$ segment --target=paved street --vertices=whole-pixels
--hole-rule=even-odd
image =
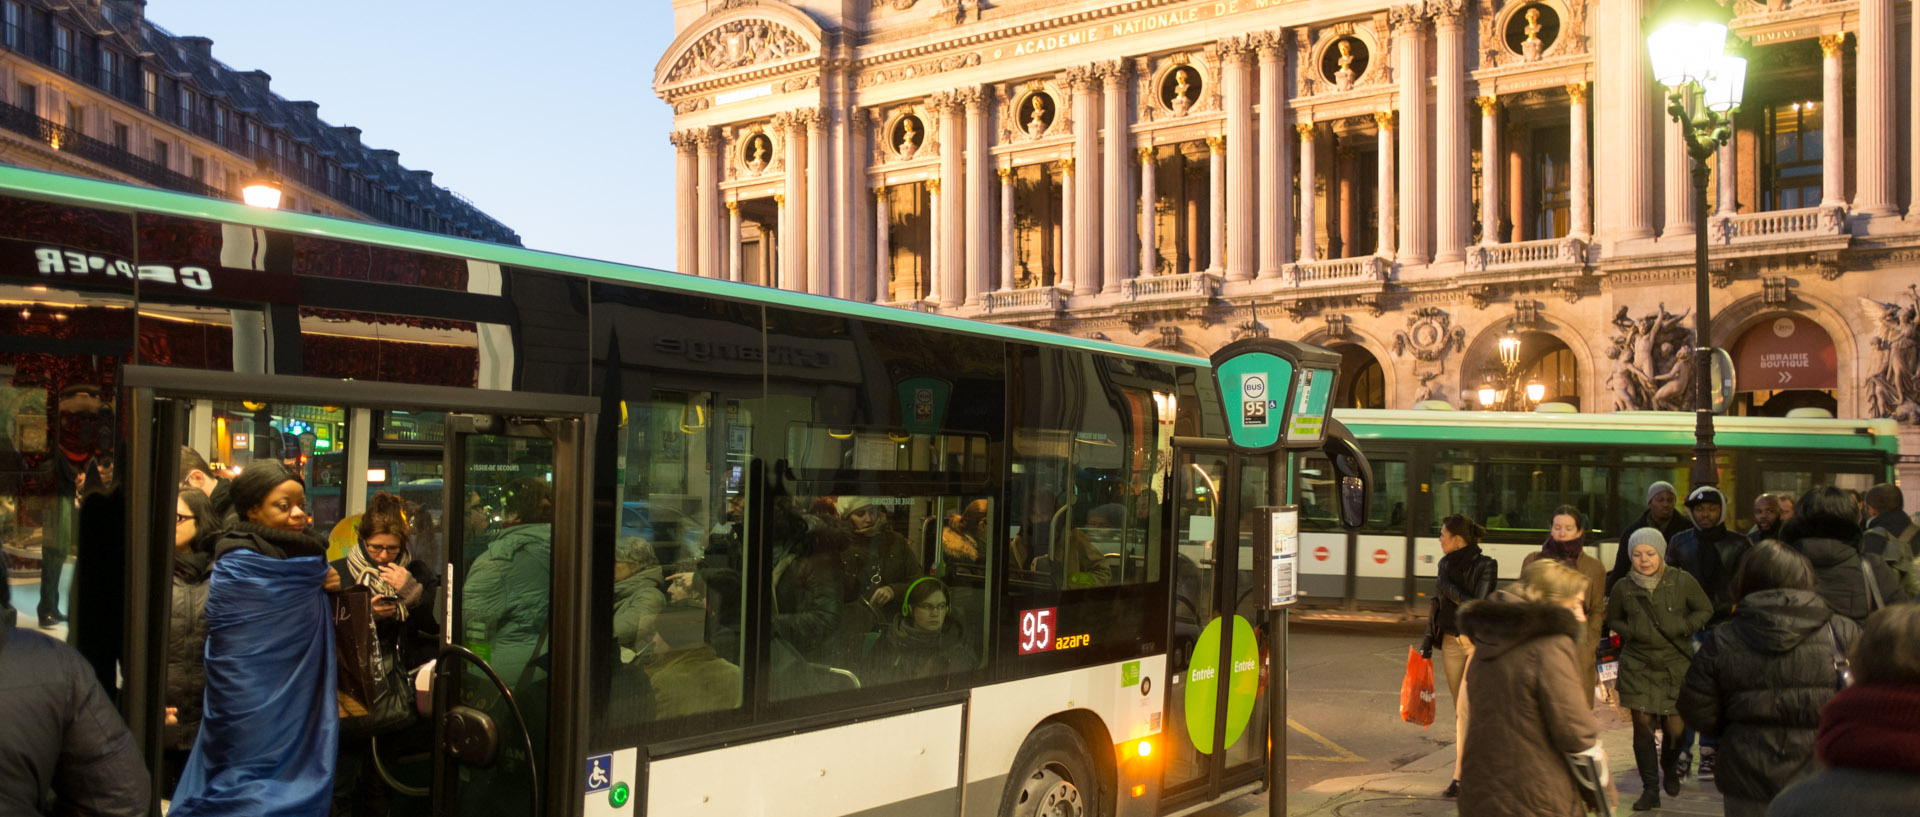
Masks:
[[[1438,661],[1435,667],[1438,704],[1435,724],[1426,729],[1401,721],[1398,712],[1398,693],[1409,646],[1417,646],[1424,624],[1296,620],[1290,630],[1290,650],[1288,814],[1303,817],[1439,816],[1456,814],[1453,801],[1441,795],[1454,773],[1453,705]],[[1608,705],[1597,711],[1610,764],[1622,795],[1618,814],[1632,814],[1628,805],[1640,792],[1632,767],[1631,730],[1624,716]],[[1710,787],[1690,782],[1679,798],[1666,798],[1664,809],[1646,814],[1721,815],[1720,797]],[[1197,813],[1201,817],[1235,817],[1267,814],[1268,793],[1249,795]]]

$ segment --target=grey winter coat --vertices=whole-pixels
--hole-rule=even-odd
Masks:
[[[129,731],[90,666],[76,650],[35,630],[0,628],[0,725],[0,815],[81,814],[103,817],[130,817],[147,814],[149,775]],[[42,812],[42,798],[52,791],[55,810]]]
[[[1821,709],[1837,690],[1835,637],[1843,654],[1860,632],[1852,620],[1833,614],[1816,593],[1807,590],[1777,589],[1751,593],[1738,604],[1731,619],[1715,629],[1695,656],[1679,699],[1679,712],[1688,725],[1718,739],[1715,786],[1725,795],[1747,800],[1770,801],[1786,786],[1815,773],[1815,744]]]
[[[1827,769],[1816,776],[1790,787],[1773,800],[1767,817],[1832,817],[1839,814],[1848,817],[1907,817],[1913,814],[1920,799],[1920,775],[1890,771],[1837,767]]]
[[[1479,817],[1581,817],[1585,812],[1564,755],[1594,747],[1600,734],[1592,714],[1592,687],[1586,684],[1580,666],[1591,663],[1592,653],[1580,654],[1576,647],[1586,630],[1569,611],[1558,605],[1525,601],[1503,590],[1485,600],[1468,603],[1459,612],[1460,629],[1475,645],[1474,659],[1468,664],[1464,689],[1471,707],[1460,770],[1459,813]]]
[[[660,566],[654,565],[637,572],[614,584],[614,634],[619,646],[636,653],[638,662],[643,664],[652,662],[655,653],[654,636],[657,629],[658,616],[667,603],[663,588],[664,571]]]
[[[1617,685],[1621,706],[1640,712],[1666,715],[1676,713],[1675,704],[1692,657],[1691,638],[1710,618],[1714,610],[1700,584],[1684,570],[1663,565],[1658,584],[1649,592],[1630,577],[1615,584],[1607,602],[1606,626],[1622,636],[1621,667]]]

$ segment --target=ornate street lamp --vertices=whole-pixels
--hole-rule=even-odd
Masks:
[[[270,168],[265,157],[257,159],[257,172],[242,190],[242,201],[248,205],[268,209],[278,209],[281,203],[282,193],[277,176]]]
[[[1533,381],[1523,386],[1520,380],[1523,342],[1510,323],[1497,342],[1497,352],[1500,365],[1498,372],[1487,375],[1477,393],[1478,402],[1485,410],[1525,411],[1540,402],[1545,396],[1545,385]]]
[[[1711,0],[1667,0],[1644,21],[1649,53],[1655,77],[1669,88],[1668,113],[1682,128],[1693,166],[1694,208],[1702,221],[1695,231],[1696,303],[1696,354],[1697,411],[1695,457],[1691,478],[1694,486],[1718,484],[1711,389],[1710,316],[1707,231],[1704,223],[1710,170],[1707,162],[1731,137],[1730,116],[1740,104],[1745,79],[1746,59],[1726,53],[1731,10]]]

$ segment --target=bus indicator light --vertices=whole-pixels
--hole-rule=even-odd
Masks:
[[[1055,650],[1055,627],[1057,619],[1057,608],[1039,609],[1022,611],[1020,615],[1020,633],[1019,654],[1024,655]]]

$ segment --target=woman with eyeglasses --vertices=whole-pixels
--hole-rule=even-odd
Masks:
[[[180,776],[200,727],[205,680],[204,655],[207,632],[205,610],[215,542],[226,532],[224,522],[205,493],[195,488],[182,488],[177,495],[172,543],[174,549],[169,640],[167,647],[166,703],[170,715],[166,730],[166,773],[174,783]]]
[[[903,595],[899,617],[882,631],[869,656],[864,681],[869,684],[888,683],[946,675],[972,669],[977,662],[958,618],[950,617],[947,587],[938,578],[922,577],[911,582]]]
[[[326,561],[326,542],[310,531],[305,487],[298,474],[277,461],[250,463],[233,482],[231,495],[238,520],[215,545],[206,601],[205,708],[199,733],[168,812],[173,817],[256,814],[319,816],[329,812],[338,739],[334,632],[323,586],[338,583]]]

